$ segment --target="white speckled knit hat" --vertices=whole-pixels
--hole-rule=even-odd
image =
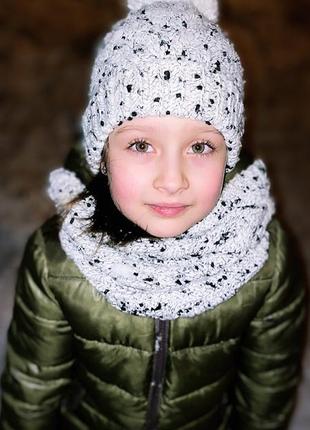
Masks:
[[[82,123],[85,137],[84,142],[87,160],[91,170],[95,174],[99,172],[102,150],[110,132],[125,121],[138,117],[170,115],[185,118],[201,120],[217,128],[224,136],[228,151],[227,172],[237,164],[244,127],[244,117],[243,94],[244,90],[243,69],[238,56],[231,42],[216,23],[218,16],[218,5],[216,0],[169,1],[143,0],[128,0],[128,6],[130,10],[128,16],[115,24],[99,46],[92,73],[89,95],[89,103],[85,111]]]

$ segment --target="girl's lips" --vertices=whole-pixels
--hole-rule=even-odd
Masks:
[[[157,213],[163,216],[173,216],[177,215],[185,210],[187,206],[168,207],[162,206],[150,205],[151,208]]]

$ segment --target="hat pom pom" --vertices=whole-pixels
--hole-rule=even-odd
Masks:
[[[217,22],[219,17],[219,11],[218,0],[188,0],[188,2],[193,4],[199,11],[201,13],[212,22]],[[138,10],[144,6],[152,4],[157,2],[161,0],[127,0],[127,5],[130,10]],[[172,0],[171,3],[176,3],[185,0]]]
[[[85,186],[77,177],[74,173],[70,171],[63,168],[59,168],[52,171],[49,175],[47,193],[50,198],[55,204],[56,208],[59,210],[63,209],[65,205],[78,196],[81,192],[85,190]]]
[[[192,2],[201,13],[205,16],[211,21],[214,22],[218,22],[219,16],[219,7],[218,0],[192,0]]]

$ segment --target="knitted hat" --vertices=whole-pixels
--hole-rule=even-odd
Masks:
[[[102,150],[110,132],[125,121],[139,117],[172,115],[177,117],[201,120],[219,130],[224,136],[228,152],[226,171],[233,169],[238,159],[244,127],[244,115],[243,96],[244,86],[242,65],[233,45],[217,24],[218,6],[215,0],[162,1],[150,0],[128,0],[129,13],[127,17],[117,22],[99,45],[92,72],[89,94],[89,102],[82,119],[86,155],[91,171],[95,174],[99,172]]]

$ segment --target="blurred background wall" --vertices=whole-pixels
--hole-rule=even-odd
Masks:
[[[114,21],[126,13],[119,1],[108,0],[1,0],[0,15],[0,148],[1,152],[0,227],[0,368],[2,368],[5,345],[5,336],[11,313],[16,272],[26,240],[30,233],[53,213],[53,206],[46,196],[45,189],[48,172],[61,164],[78,133],[81,114],[86,104],[90,70],[96,42]],[[246,70],[247,132],[244,140],[252,153],[263,158],[267,163],[282,220],[290,229],[303,256],[305,270],[310,276],[309,179],[310,139],[310,0],[221,0],[221,24],[235,43]],[[305,361],[304,379],[300,391],[298,405],[291,429],[305,430],[310,428],[310,373],[310,346]]]

